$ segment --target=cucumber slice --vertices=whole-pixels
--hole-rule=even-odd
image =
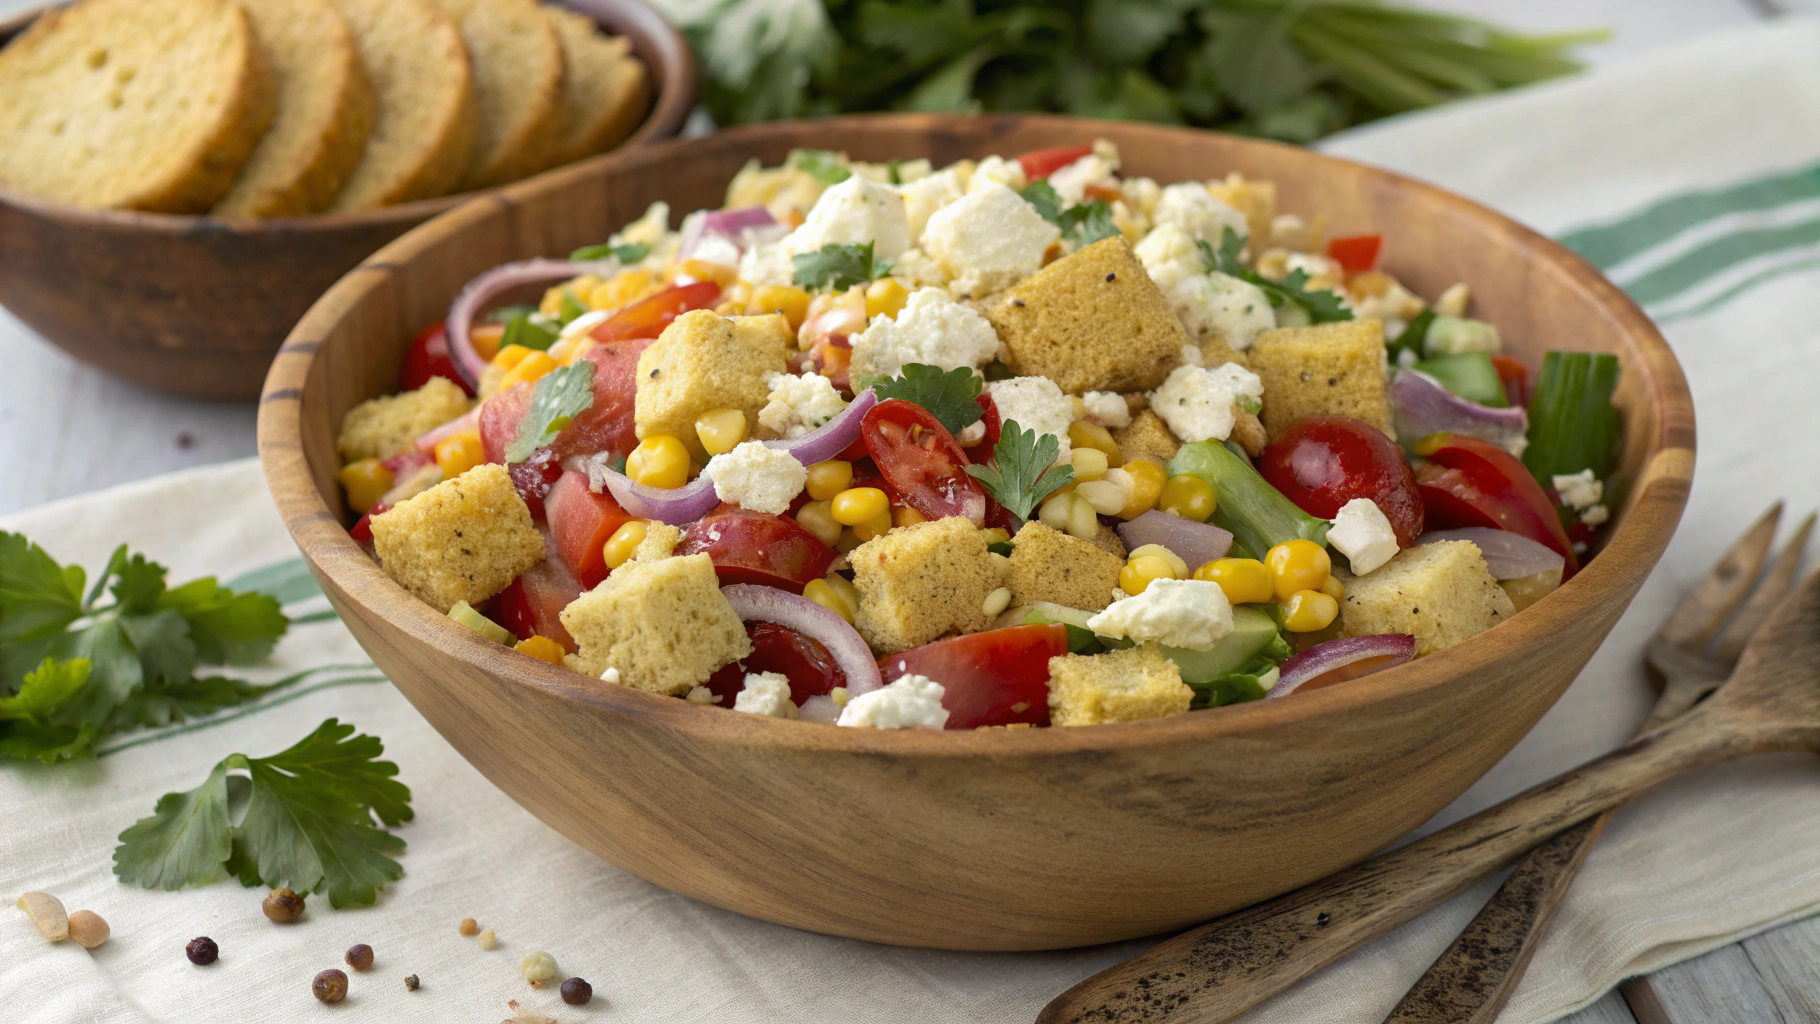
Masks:
[[[1199,651],[1162,646],[1163,652],[1178,664],[1184,682],[1189,684],[1206,683],[1237,669],[1265,650],[1278,635],[1278,625],[1266,612],[1249,605],[1240,605],[1233,609],[1234,629],[1209,650]]]

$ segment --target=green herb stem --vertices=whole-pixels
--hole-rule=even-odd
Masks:
[[[1551,486],[1554,475],[1568,475],[1591,469],[1596,478],[1604,479],[1610,474],[1619,438],[1619,414],[1611,402],[1621,374],[1617,356],[1606,353],[1577,353],[1548,351],[1528,410],[1530,425],[1523,461],[1543,487]]]
[[[1217,441],[1202,441],[1183,445],[1166,469],[1170,476],[1189,474],[1211,483],[1219,500],[1213,523],[1233,533],[1237,542],[1260,557],[1277,544],[1300,538],[1324,545],[1330,523],[1306,514],[1260,476],[1245,459]]]

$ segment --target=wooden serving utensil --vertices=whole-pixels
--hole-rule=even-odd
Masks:
[[[1617,750],[1420,840],[1303,888],[1183,933],[1079,983],[1050,1003],[1037,1018],[1038,1024],[1157,1022],[1216,1024],[1232,1020],[1272,996],[1478,882],[1568,828],[1693,768],[1744,755],[1789,750],[1820,751],[1820,570],[1782,600],[1742,653],[1736,672],[1705,704]]]

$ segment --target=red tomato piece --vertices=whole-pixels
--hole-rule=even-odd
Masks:
[[[537,450],[528,461],[508,465],[508,474],[520,496],[524,500],[533,519],[540,522],[546,519],[545,499],[551,488],[564,472],[562,467],[549,448]]]
[[[732,708],[747,673],[775,672],[784,675],[790,681],[792,702],[800,707],[810,697],[829,694],[836,686],[846,686],[846,678],[825,646],[816,640],[782,625],[766,622],[749,622],[744,625],[754,650],[744,659],[718,669],[705,685],[716,696],[715,705]]]
[[[559,612],[583,593],[583,586],[565,566],[553,559],[548,560],[520,575],[492,600],[490,617],[521,639],[534,635],[541,635],[562,645],[567,652],[574,653],[578,646],[559,619]]]
[[[479,428],[485,461],[492,463],[505,463],[505,450],[516,437],[520,424],[532,398],[533,384],[521,382],[506,390],[492,395],[482,403],[479,418]]]
[[[1400,449],[1381,431],[1357,419],[1341,416],[1309,416],[1296,421],[1262,454],[1257,467],[1266,480],[1306,513],[1322,519],[1333,519],[1347,502],[1360,497],[1372,500],[1391,522],[1400,546],[1409,547],[1424,530],[1425,514],[1414,471]]]
[[[587,475],[574,471],[565,471],[549,491],[544,501],[552,541],[550,554],[578,578],[583,588],[591,589],[607,577],[609,570],[604,559],[603,546],[622,524],[634,518],[622,508],[608,492],[596,493],[590,490]]]
[[[1523,464],[1500,447],[1472,438],[1443,434],[1422,440],[1415,451],[1426,460],[1416,467],[1416,477],[1430,529],[1485,527],[1510,530],[1547,546],[1564,556],[1563,582],[1572,577],[1580,566],[1552,502]]]
[[[946,429],[926,410],[908,401],[893,399],[879,403],[866,413],[861,423],[861,436],[885,479],[887,491],[894,503],[908,505],[931,520],[960,515],[982,526],[986,510],[986,495],[978,482],[966,472],[967,457]]]
[[[559,458],[575,455],[588,455],[604,451],[620,457],[628,455],[638,444],[635,430],[636,362],[653,339],[628,339],[594,345],[579,358],[595,364],[593,384],[594,401],[561,432],[551,446]]]
[[[1039,624],[996,629],[932,642],[880,660],[881,673],[886,684],[909,673],[927,676],[944,686],[943,706],[950,712],[947,729],[973,729],[981,726],[1026,723],[1041,726],[1049,725],[1048,689],[1049,659],[1067,653],[1067,628],[1060,624]]]
[[[390,506],[383,502],[378,502],[369,511],[361,515],[354,525],[349,529],[350,536],[356,543],[366,548],[373,548],[374,541],[371,528],[371,520],[376,516],[388,511]]]
[[[1091,154],[1093,150],[1091,145],[1048,148],[1026,153],[1016,157],[1027,179],[1033,181],[1045,178],[1057,170]]]
[[[1382,235],[1367,235],[1336,238],[1329,242],[1327,255],[1339,263],[1347,274],[1356,274],[1372,269],[1379,256],[1382,240]]]
[[[420,469],[435,464],[435,459],[412,448],[408,450],[382,460],[381,465],[393,474],[395,483],[401,482]]]
[[[628,339],[656,339],[680,313],[710,307],[720,295],[720,286],[712,280],[671,287],[628,306],[592,329],[589,336],[600,342]]]
[[[449,348],[444,321],[437,321],[415,336],[404,358],[400,376],[400,389],[409,391],[421,388],[434,376],[444,377],[456,383],[471,397],[474,393],[473,389],[456,371]]]
[[[1518,360],[1508,355],[1494,354],[1490,356],[1499,377],[1508,401],[1514,406],[1527,407],[1528,401],[1527,368]]]
[[[808,582],[825,577],[835,557],[835,552],[794,520],[770,515],[725,504],[686,528],[674,552],[677,556],[708,553],[721,584],[749,583],[770,586],[800,594]]]

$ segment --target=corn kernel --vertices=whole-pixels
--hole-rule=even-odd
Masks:
[[[1260,560],[1245,558],[1222,558],[1205,563],[1196,569],[1193,578],[1218,584],[1231,604],[1266,603],[1275,600],[1275,592],[1269,571]]]
[[[470,344],[480,358],[490,362],[498,354],[504,333],[504,325],[487,323],[470,325],[469,336]]]
[[[1056,530],[1065,530],[1073,504],[1072,492],[1057,492],[1045,499],[1038,511],[1038,518],[1044,525]]]
[[[1168,560],[1158,555],[1145,555],[1129,560],[1119,573],[1119,586],[1127,595],[1136,596],[1142,594],[1153,581],[1159,579],[1175,579],[1173,568]]]
[[[1008,608],[1012,599],[1012,592],[1007,588],[1002,587],[990,592],[983,603],[982,610],[987,617],[995,618]]]
[[[883,535],[893,527],[893,519],[889,509],[871,519],[852,526],[852,532],[862,543]]]
[[[626,475],[635,482],[643,485],[667,489],[679,488],[687,482],[691,463],[689,453],[681,440],[669,435],[654,435],[643,440],[627,458]]]
[[[1265,563],[1270,573],[1277,598],[1285,602],[1300,591],[1319,591],[1330,574],[1331,560],[1325,548],[1306,539],[1296,539],[1273,546],[1266,556]]]
[[[435,458],[442,470],[444,479],[454,479],[485,460],[481,439],[477,431],[463,431],[444,438],[435,445],[434,452]]]
[[[914,508],[907,506],[894,506],[890,512],[894,527],[905,527],[918,524],[927,521],[927,517]]]
[[[806,318],[811,297],[803,289],[787,285],[763,285],[753,290],[746,310],[751,314],[780,313],[785,317],[792,331],[798,331]]]
[[[841,579],[835,575],[824,579],[811,580],[804,588],[803,596],[839,615],[848,622],[852,622],[856,612],[856,604],[850,603],[845,595],[832,584],[830,580]]]
[[[1327,628],[1338,615],[1339,605],[1335,598],[1318,590],[1306,589],[1294,592],[1284,604],[1283,609],[1285,628],[1291,632],[1304,633],[1314,632]]]
[[[1109,467],[1120,467],[1123,463],[1123,458],[1117,445],[1109,431],[1101,425],[1082,419],[1077,419],[1070,425],[1068,433],[1072,449],[1089,448],[1102,452],[1107,458]]]
[[[1070,462],[1074,470],[1074,479],[1081,482],[1089,482],[1096,481],[1103,477],[1110,466],[1107,454],[1097,449],[1085,447],[1071,449]]]
[[[508,371],[515,368],[519,363],[537,351],[526,346],[514,344],[506,346],[498,350],[490,364],[504,371]]]
[[[909,296],[907,289],[894,279],[887,277],[871,282],[866,291],[866,314],[868,319],[882,315],[895,317],[903,308]]]
[[[565,651],[561,644],[544,636],[534,634],[515,644],[514,649],[538,659],[557,666],[562,666]]]
[[[605,283],[597,286],[588,293],[587,302],[593,310],[617,310],[647,295],[657,282],[650,271],[640,268],[623,270]]]
[[[833,518],[829,500],[808,502],[796,514],[796,521],[825,544],[831,547],[838,543],[843,526]]]
[[[633,519],[621,524],[603,545],[603,557],[609,569],[616,569],[630,560],[637,548],[644,540],[648,531],[648,522],[640,519]]]
[[[1100,525],[1097,518],[1097,512],[1092,503],[1078,493],[1071,496],[1072,504],[1070,508],[1065,529],[1069,535],[1082,540],[1092,540],[1098,533]]]
[[[1076,421],[1085,420],[1089,414],[1083,398],[1079,396],[1070,395],[1069,399],[1071,407],[1071,420]]]
[[[834,545],[835,550],[839,553],[844,555],[849,553],[863,542],[857,537],[854,528],[844,528],[840,538]]]
[[[1010,542],[1010,533],[1005,528],[988,528],[980,531],[980,535],[983,542],[988,545]]]
[[[1115,515],[1122,511],[1129,499],[1124,486],[1114,482],[1105,480],[1092,480],[1078,484],[1075,490],[1077,497],[1092,507],[1096,514],[1105,515]]]
[[[1330,575],[1320,588],[1320,591],[1337,600],[1344,600],[1344,586],[1337,577]]]
[[[737,268],[697,259],[688,259],[680,262],[676,268],[678,279],[687,278],[694,282],[711,281],[725,288],[737,278]]]
[[[1187,579],[1190,574],[1189,567],[1179,555],[1159,544],[1144,544],[1128,552],[1127,560],[1147,556],[1161,557],[1170,563],[1174,579]]]
[[[749,431],[745,413],[739,409],[723,408],[706,412],[697,418],[694,426],[697,436],[706,452],[712,456],[726,453],[745,440]]]
[[[1133,481],[1126,507],[1118,513],[1119,517],[1127,520],[1134,519],[1155,507],[1167,480],[1167,473],[1161,465],[1147,459],[1135,459],[1121,466]]]
[[[853,478],[852,463],[839,460],[828,460],[808,467],[806,489],[810,497],[816,501],[829,501],[849,487]]]
[[[347,504],[353,511],[363,514],[377,504],[394,483],[394,474],[379,459],[369,458],[352,462],[341,468],[338,475],[347,495]]]
[[[545,352],[533,351],[522,359],[501,378],[500,390],[505,391],[522,382],[535,382],[558,367],[557,361]]]
[[[1158,510],[1198,522],[1204,522],[1212,516],[1217,507],[1217,498],[1212,485],[1201,477],[1189,474],[1181,474],[1168,479],[1159,495]]]
[[[889,521],[889,498],[882,489],[870,487],[844,489],[831,498],[831,514],[835,521],[848,526],[858,526],[878,519],[882,516]]]

